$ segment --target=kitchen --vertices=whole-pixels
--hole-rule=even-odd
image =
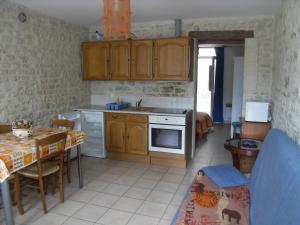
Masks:
[[[100,112],[93,117],[99,122],[103,124],[98,124],[98,128],[102,130],[101,135],[97,136],[99,141],[102,136],[102,140],[98,148],[103,148],[98,150],[108,154],[102,153],[103,157],[107,156],[109,159],[126,160],[155,164],[170,165],[186,167],[191,155],[191,145],[192,113],[191,109],[165,108],[153,107],[146,97],[145,104],[142,98],[135,103],[135,107],[130,107],[131,104],[126,97],[117,96],[116,106],[111,107],[106,101],[105,106],[101,105],[93,105],[81,108],[76,108],[81,112],[82,121],[90,120],[91,123],[92,117],[89,111]],[[104,84],[107,80],[127,80],[134,81],[143,80],[146,86],[148,80],[187,81],[191,80],[190,51],[190,38],[180,38],[149,40],[115,41],[110,42],[104,41],[85,42],[82,44],[83,56],[83,79],[93,81],[102,80]],[[92,156],[88,151],[86,146],[94,141],[89,140],[83,146],[83,153]],[[90,128],[83,121],[83,130],[87,132]],[[95,102],[103,102],[103,98],[99,97],[100,101],[94,96]],[[92,151],[97,151],[96,146],[92,144]],[[134,100],[133,95],[129,100]],[[159,106],[163,103],[159,101]],[[172,65],[178,65],[176,68]],[[168,62],[167,66],[164,62]],[[107,95],[105,99],[109,99]],[[103,118],[98,121],[101,116]]]
[[[82,154],[90,157],[82,157],[84,184],[83,189],[78,189],[77,160],[72,160],[72,182],[65,187],[66,202],[60,205],[55,196],[47,195],[49,210],[48,214],[43,214],[38,200],[31,204],[30,198],[24,197],[25,215],[21,216],[15,211],[16,224],[95,224],[140,224],[145,221],[151,224],[170,224],[184,194],[199,168],[209,159],[192,159],[195,147],[194,108],[195,81],[193,72],[194,44],[188,36],[190,31],[240,30],[253,30],[256,39],[246,43],[246,56],[249,60],[246,65],[246,82],[254,80],[249,76],[256,73],[255,84],[249,82],[250,88],[245,88],[244,93],[247,98],[268,100],[271,95],[270,81],[272,77],[273,59],[273,15],[269,15],[232,18],[228,15],[221,15],[229,18],[208,18],[191,19],[189,12],[182,20],[173,21],[174,17],[153,17],[132,23],[132,38],[119,41],[113,40],[103,40],[96,35],[96,31],[102,33],[103,26],[98,24],[86,11],[86,19],[78,12],[71,20],[68,13],[60,11],[61,4],[30,2],[25,7],[23,1],[15,0],[5,0],[0,2],[0,71],[1,81],[0,86],[1,104],[0,121],[5,122],[28,118],[33,121],[34,126],[49,126],[51,120],[59,117],[74,120],[76,126],[88,134],[88,138],[82,146]],[[129,107],[118,110],[108,108],[105,104],[114,102],[121,103],[130,103]],[[87,5],[99,21],[101,8]],[[66,18],[48,14],[48,10],[54,12],[61,12]],[[149,7],[143,7],[142,15],[149,13]],[[207,153],[211,157],[219,154],[212,150]],[[82,9],[86,7],[68,2],[75,7]],[[192,18],[198,18],[200,6],[197,10]],[[76,148],[70,153],[77,156]],[[37,200],[33,192],[32,199]],[[74,111],[73,115],[65,115]]]

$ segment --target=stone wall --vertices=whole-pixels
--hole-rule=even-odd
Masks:
[[[82,41],[88,39],[88,30],[85,28],[69,24],[26,9],[26,8],[1,0],[0,5],[0,103],[1,110],[0,113],[0,122],[11,121],[15,119],[25,118],[33,120],[35,124],[46,124],[59,113],[69,111],[74,107],[89,103],[90,99],[90,83],[82,81],[81,68],[81,53],[80,46]],[[28,20],[24,24],[18,21],[17,16],[23,10],[27,15]]]
[[[276,19],[275,47],[274,56],[274,73],[272,94],[272,98],[274,106],[274,126],[284,130],[300,145],[300,68],[300,1],[294,0],[287,0],[283,2],[282,10]]]
[[[269,101],[271,97],[272,74],[273,62],[273,45],[274,17],[245,17],[243,18],[225,18],[199,19],[183,20],[183,35],[188,35],[188,31],[233,30],[254,30],[256,47],[254,52],[256,61],[253,64],[253,58],[246,57],[245,60],[250,60],[249,65],[257,67],[254,74],[253,70],[249,71],[245,71],[245,87],[244,100],[262,100]],[[194,86],[193,82],[176,83],[170,82],[120,82],[110,81],[112,82],[92,82],[92,95],[102,93],[111,93],[114,95],[132,95],[136,93],[141,96],[168,96],[193,98],[194,94]],[[137,23],[133,25],[132,29],[134,34],[139,38],[149,38],[170,37],[174,36],[174,21],[160,21],[162,22]],[[90,38],[93,33],[96,29],[101,32],[101,27],[90,27]],[[251,44],[246,46],[245,54],[251,53],[253,47]],[[250,78],[255,77],[255,79]]]

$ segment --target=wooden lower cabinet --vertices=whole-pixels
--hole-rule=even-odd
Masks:
[[[147,115],[126,114],[118,113],[106,113],[106,144],[107,154],[108,158],[116,160],[124,160],[137,162],[142,163],[150,163],[150,158],[148,152],[148,119]]]
[[[127,137],[126,144],[126,149],[128,153],[147,155],[147,149],[148,147],[147,142],[148,144],[147,138],[148,140],[147,134],[148,134],[147,130],[148,128],[147,123],[131,122],[127,122],[126,127],[126,133]]]
[[[119,121],[108,120],[106,124],[106,146],[108,151],[115,152],[125,152],[125,133],[126,131],[125,126],[125,122]]]

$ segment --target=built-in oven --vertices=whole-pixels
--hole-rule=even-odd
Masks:
[[[149,151],[153,151],[171,153],[181,154],[185,154],[185,140],[186,120],[185,116],[163,116],[149,115]]]

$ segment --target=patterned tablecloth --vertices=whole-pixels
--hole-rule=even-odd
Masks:
[[[23,168],[35,162],[36,162],[35,145],[35,139],[45,138],[46,137],[53,134],[64,132],[66,130],[54,128],[39,127],[35,127],[33,131],[33,136],[26,138],[21,139],[16,137],[11,133],[0,134],[0,182],[3,182],[10,174]],[[87,135],[83,131],[68,130],[68,133],[66,143],[66,150],[74,147],[83,143],[87,139]]]

